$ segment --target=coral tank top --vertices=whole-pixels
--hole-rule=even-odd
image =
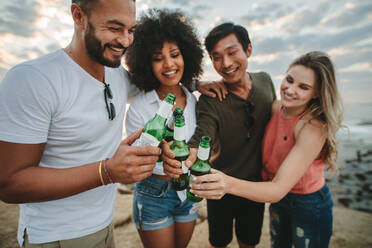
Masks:
[[[261,174],[264,181],[271,181],[274,177],[280,166],[291,150],[295,143],[294,131],[297,123],[307,112],[307,111],[296,117],[285,117],[282,113],[282,107],[280,107],[274,114],[266,127],[263,143],[263,169]],[[290,193],[307,194],[315,192],[322,188],[325,182],[324,175],[324,170],[325,166],[324,161],[324,156],[320,159],[314,160],[303,176],[291,190]]]

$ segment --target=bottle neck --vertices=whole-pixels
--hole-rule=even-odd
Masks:
[[[173,106],[169,103],[165,101],[161,101],[163,102],[161,103],[159,108],[156,114],[166,119],[169,115],[171,111]]]

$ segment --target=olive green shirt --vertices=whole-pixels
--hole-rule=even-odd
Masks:
[[[228,175],[242,179],[257,181],[261,181],[262,157],[262,143],[265,127],[271,116],[271,108],[272,102],[276,99],[275,90],[270,76],[263,71],[258,73],[249,73],[253,83],[247,100],[244,99],[232,93],[228,93],[225,99],[221,102],[216,98],[212,98],[202,95],[199,99],[196,109],[197,117],[197,127],[194,134],[188,143],[190,147],[198,147],[201,137],[206,135],[211,137],[212,141],[212,145],[210,162],[212,167],[221,171]],[[254,119],[252,127],[246,124],[249,119],[248,115],[250,112]],[[251,112],[247,111],[248,101],[254,105],[254,110]],[[251,137],[247,139],[249,132]]]

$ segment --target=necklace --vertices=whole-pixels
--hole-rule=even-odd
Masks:
[[[181,97],[185,94],[184,93],[180,85],[177,85],[177,87],[161,88],[161,87],[155,91],[160,99],[161,100],[165,99],[165,98],[169,92],[176,96],[176,99]]]

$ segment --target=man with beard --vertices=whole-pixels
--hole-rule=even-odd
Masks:
[[[20,203],[20,216],[18,230],[18,243],[23,247],[114,247],[112,221],[117,182],[128,184],[142,180],[150,175],[161,152],[158,147],[133,147],[129,145],[141,134],[137,132],[122,141],[122,126],[127,100],[138,91],[129,84],[128,74],[120,64],[122,56],[128,46],[132,43],[136,17],[134,0],[74,0],[71,9],[75,30],[71,43],[65,48],[31,61],[17,65],[8,72],[0,87],[0,200],[10,203]]]

